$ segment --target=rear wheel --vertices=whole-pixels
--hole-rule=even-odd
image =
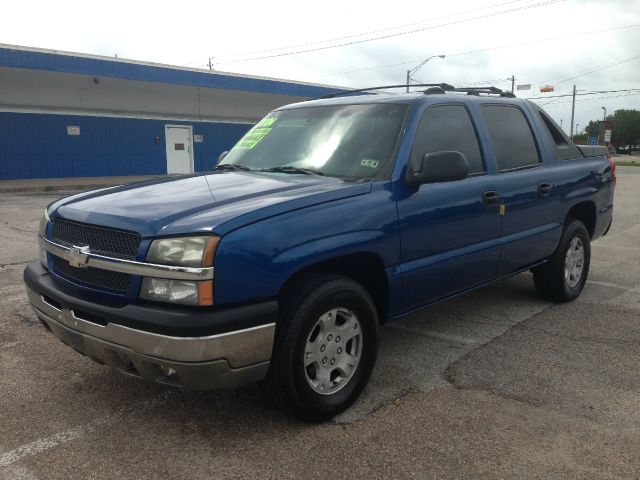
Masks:
[[[376,308],[368,292],[359,284],[347,278],[328,274],[321,274],[303,278],[295,289],[290,289],[286,298],[282,299],[282,313],[277,331],[270,369],[265,385],[268,395],[277,405],[307,421],[324,421],[347,409],[357,398],[366,384],[374,366],[377,352],[377,330],[378,320]]]
[[[537,291],[543,298],[554,301],[565,302],[571,301],[579,296],[587,279],[590,263],[590,239],[588,231],[582,222],[578,220],[570,219],[565,222],[562,236],[557,248],[549,262],[533,269],[534,280]]]

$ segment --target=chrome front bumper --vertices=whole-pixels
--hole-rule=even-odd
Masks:
[[[204,337],[176,337],[141,331],[113,323],[101,325],[75,315],[73,309],[61,308],[48,302],[44,297],[27,286],[27,292],[32,308],[50,332],[64,343],[101,364],[105,364],[128,375],[159,383],[194,389],[210,389],[232,387],[261,380],[265,377],[269,366],[275,331],[275,323]]]

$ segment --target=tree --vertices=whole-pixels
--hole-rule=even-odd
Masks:
[[[624,147],[628,145],[636,145],[640,143],[640,111],[634,110],[621,109],[615,111],[613,118],[612,141],[613,144],[618,147]],[[631,153],[631,148],[628,152]]]
[[[581,134],[574,134],[573,138],[573,142],[577,145],[586,145],[588,141],[588,135],[585,133]]]
[[[591,120],[587,126],[586,125],[585,131],[588,136],[593,136],[597,137],[599,134],[600,125],[599,121]]]

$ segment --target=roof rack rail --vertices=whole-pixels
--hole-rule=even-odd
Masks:
[[[367,88],[348,90],[326,95],[319,98],[323,99],[334,98],[334,97],[356,93],[388,89],[396,88],[419,87],[439,87],[446,91],[450,91],[456,88],[451,85],[444,83],[421,83],[419,84],[410,84],[412,85],[403,84],[395,85],[379,86]]]
[[[347,90],[340,92],[330,94],[320,97],[322,99],[334,98],[340,96],[379,90],[398,88],[417,87],[429,87],[422,93],[427,94],[442,94],[448,92],[465,92],[469,95],[474,95],[479,96],[480,94],[493,95],[499,95],[500,97],[515,98],[515,95],[509,91],[504,91],[494,86],[472,87],[455,87],[446,83],[422,83],[418,84],[413,84],[409,85],[405,84],[379,86],[359,89]]]
[[[499,95],[502,97],[515,98],[515,95],[511,92],[502,90],[496,87],[492,86],[487,86],[483,87],[462,87],[454,89],[453,91],[461,92],[465,92],[469,95],[490,94]]]

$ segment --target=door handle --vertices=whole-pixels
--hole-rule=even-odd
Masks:
[[[552,185],[549,183],[545,182],[538,184],[538,195],[542,197],[544,197],[549,196],[552,190]]]
[[[496,191],[487,191],[483,193],[483,202],[485,206],[490,206],[495,205],[499,202],[500,198],[500,197]]]

